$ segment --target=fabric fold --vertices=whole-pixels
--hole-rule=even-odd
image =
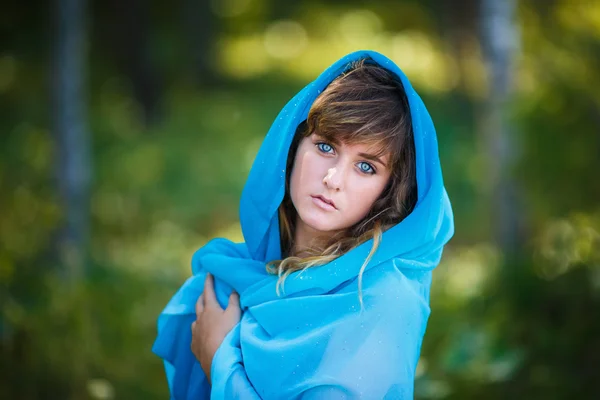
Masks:
[[[224,239],[213,240],[195,253],[192,260],[192,275],[168,303],[158,320],[158,335],[152,350],[165,360],[172,399],[315,399],[319,398],[412,399],[414,376],[429,314],[429,294],[432,271],[439,262],[445,245],[454,233],[451,205],[443,184],[434,125],[424,104],[400,69],[384,55],[370,51],[358,51],[340,59],[291,99],[278,115],[265,138],[250,172],[240,203],[240,220],[245,243],[235,244]],[[362,284],[363,305],[360,303],[357,277],[373,243],[368,241],[326,265],[291,274],[285,282],[281,296],[276,293],[277,277],[266,273],[266,263],[281,257],[277,209],[284,196],[286,165],[289,146],[298,125],[305,120],[313,102],[332,80],[359,59],[368,59],[397,75],[403,84],[409,102],[415,141],[418,200],[413,212],[400,223],[384,232],[380,246],[365,269]],[[211,371],[212,389],[190,350],[190,325],[194,318],[194,304],[201,293],[207,271],[215,276],[216,294],[221,305],[226,306],[232,288],[239,292],[243,312],[241,321],[225,339],[214,358]]]

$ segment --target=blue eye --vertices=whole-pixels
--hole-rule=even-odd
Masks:
[[[369,174],[375,174],[375,169],[368,163],[364,162],[360,162],[358,165],[359,168],[361,172]]]
[[[324,143],[320,142],[322,143],[317,143],[317,147],[319,150],[320,151],[324,153],[329,153],[333,152],[333,147],[330,145],[326,143]]]

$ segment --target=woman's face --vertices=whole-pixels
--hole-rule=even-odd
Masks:
[[[290,195],[298,215],[297,228],[311,233],[311,236],[320,236],[325,233],[332,233],[350,227],[363,219],[384,190],[390,178],[390,173],[387,167],[388,157],[376,158],[374,149],[364,144],[342,144],[334,146],[315,133],[301,140],[296,154],[290,180]]]

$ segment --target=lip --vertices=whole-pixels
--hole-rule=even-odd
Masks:
[[[325,210],[330,211],[337,210],[335,203],[331,200],[323,196],[319,195],[315,196],[311,196],[313,200],[314,203],[321,208]]]

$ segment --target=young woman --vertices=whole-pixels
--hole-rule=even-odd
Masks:
[[[168,304],[159,319],[159,333],[153,350],[164,359],[172,399],[355,399],[412,399],[415,371],[429,313],[429,292],[432,270],[438,265],[443,247],[453,234],[452,210],[443,184],[434,127],[426,108],[400,69],[382,54],[362,50],[340,59],[300,92],[281,111],[262,144],[242,193],[240,217],[245,243],[235,244],[223,239],[215,239],[195,253],[192,262],[193,274]]]

